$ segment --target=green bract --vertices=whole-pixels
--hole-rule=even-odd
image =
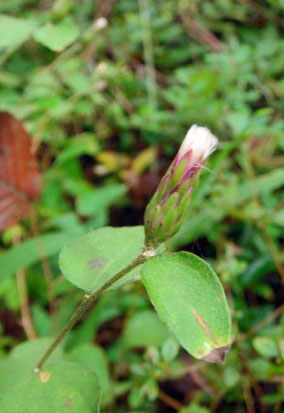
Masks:
[[[147,208],[145,214],[145,223],[146,245],[156,246],[170,238],[178,232],[188,208],[191,196],[192,189],[196,182],[197,175],[206,158],[215,150],[218,142],[217,138],[207,128],[196,125],[192,125],[186,135],[174,160],[163,178]]]
[[[146,245],[154,246],[154,247],[167,240],[177,233],[181,225],[183,216],[188,208],[191,196],[191,183],[186,182],[175,190],[171,178],[171,166],[163,179],[146,209],[144,220],[145,224],[145,229]]]

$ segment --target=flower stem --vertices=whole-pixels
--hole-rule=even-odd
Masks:
[[[72,315],[60,333],[59,333],[38,363],[34,370],[35,373],[38,373],[42,368],[44,364],[64,337],[75,325],[81,318],[86,311],[93,306],[98,299],[103,295],[105,291],[121,278],[133,269],[145,261],[146,261],[147,257],[142,253],[127,266],[111,278],[97,290],[90,295],[87,299],[83,299],[81,303]]]

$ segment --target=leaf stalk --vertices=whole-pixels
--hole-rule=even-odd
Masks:
[[[132,270],[147,260],[147,256],[143,250],[140,255],[135,258],[130,264],[116,274],[111,278],[97,290],[90,295],[87,299],[83,298],[81,303],[72,315],[64,327],[61,331],[55,338],[53,342],[44,354],[36,366],[34,370],[35,373],[39,373],[44,365],[51,355],[55,349],[60,343],[65,336],[76,324],[80,320],[87,310],[91,308],[104,293],[116,282]]]

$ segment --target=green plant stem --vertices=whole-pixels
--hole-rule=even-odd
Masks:
[[[93,306],[96,302],[104,293],[110,287],[117,281],[136,267],[145,261],[146,261],[147,257],[142,253],[127,266],[115,275],[96,291],[91,294],[86,300],[84,297],[81,303],[72,315],[62,330],[57,336],[53,342],[40,360],[35,368],[34,372],[37,373],[41,370],[44,364],[64,337],[75,325],[81,318],[86,311]]]

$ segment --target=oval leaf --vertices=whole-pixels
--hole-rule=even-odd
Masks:
[[[162,320],[167,324],[169,328],[176,336],[184,348],[193,356],[198,359],[202,359],[211,362],[222,362],[229,348],[231,341],[231,324],[228,306],[222,286],[217,276],[207,263],[195,255],[184,252],[165,254],[153,258],[147,261],[142,268],[142,280],[153,304]]]
[[[34,21],[30,20],[23,19],[17,18],[3,14],[0,14],[0,47],[16,47],[25,42],[29,37],[32,33],[36,26]]]
[[[96,345],[93,345],[89,343],[85,343],[76,347],[68,353],[66,355],[67,360],[79,363],[96,374],[99,380],[102,395],[102,399],[103,403],[107,403],[111,398],[111,386],[109,374],[109,369],[107,357],[103,349]]]
[[[37,339],[28,341],[17,345],[11,352],[8,358],[0,361],[0,393],[8,391],[23,381],[27,377],[31,375],[37,363],[44,353],[53,342],[53,337],[42,337]],[[63,358],[63,353],[61,347],[57,347],[46,364],[52,363]]]
[[[1,413],[6,413],[39,412],[43,413],[58,412],[62,413],[66,412],[73,413],[93,413],[98,411],[99,399],[99,387],[98,380],[95,374],[78,364],[65,362],[59,362],[46,368],[38,374],[32,373],[28,374],[23,381],[4,394],[0,404]]]
[[[62,272],[67,279],[76,286],[89,292],[93,292],[101,286],[114,275],[128,265],[139,255],[142,250],[144,242],[144,231],[141,225],[136,227],[127,227],[117,228],[107,227],[92,231],[84,236],[73,242],[68,243],[63,249],[59,258],[59,264]],[[138,274],[134,269],[133,277]],[[128,275],[127,279],[131,280]],[[122,284],[120,279],[119,284]]]
[[[161,346],[171,336],[167,328],[161,321],[157,315],[153,310],[145,310],[137,313],[132,316],[128,321],[125,327],[123,335],[123,342],[126,347],[140,347]]]
[[[79,35],[79,29],[71,20],[67,20],[55,25],[50,23],[49,23],[39,29],[35,32],[34,37],[36,41],[42,44],[51,50],[57,52],[59,52],[63,50],[77,39]]]

